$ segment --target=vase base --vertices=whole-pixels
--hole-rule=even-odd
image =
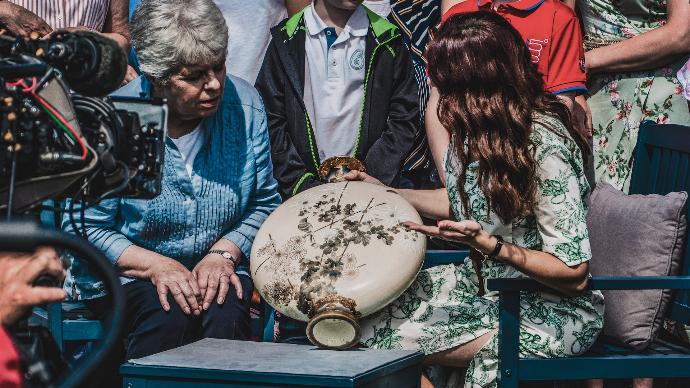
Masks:
[[[346,309],[342,308],[343,306],[339,304],[335,306],[325,306],[310,318],[307,327],[307,337],[313,344],[322,348],[338,350],[348,349],[358,344],[361,336],[361,330],[357,319],[354,314]]]

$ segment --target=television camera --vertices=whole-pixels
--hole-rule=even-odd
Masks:
[[[46,39],[40,39],[36,33],[27,39],[0,35],[0,209],[7,212],[7,222],[0,223],[0,251],[31,251],[41,245],[70,250],[87,263],[104,281],[113,302],[112,315],[104,324],[105,337],[87,359],[68,373],[36,355],[25,368],[26,386],[78,386],[118,342],[124,308],[124,296],[117,275],[103,254],[79,237],[40,227],[34,222],[10,222],[13,214],[40,211],[45,201],[68,199],[71,222],[77,202],[80,211],[104,198],[115,196],[142,198],[154,198],[160,191],[167,120],[167,106],[162,99],[103,97],[119,87],[124,77],[127,64],[126,56],[116,43],[97,33],[56,31]],[[30,342],[25,345],[33,352],[38,336],[29,331],[14,336]],[[40,279],[43,285],[51,279]]]
[[[0,37],[0,111],[2,123],[0,135],[0,207],[11,211],[28,209],[46,199],[77,198],[92,202],[114,195],[142,198],[150,198],[159,193],[167,112],[162,100],[104,98],[100,97],[118,88],[126,70],[126,57],[118,45],[99,34],[87,32],[72,33],[56,32],[49,40]]]

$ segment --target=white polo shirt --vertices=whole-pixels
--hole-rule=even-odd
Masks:
[[[316,143],[319,150],[319,157],[322,161],[329,157],[351,155],[356,141],[356,136],[360,123],[362,103],[364,92],[366,36],[369,28],[369,22],[364,7],[360,6],[354,12],[341,32],[334,40],[335,29],[326,25],[315,12],[312,6],[308,6],[304,13],[304,20],[307,31],[305,42],[305,73],[304,100],[314,131]]]

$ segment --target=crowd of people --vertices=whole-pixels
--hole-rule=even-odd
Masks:
[[[642,120],[690,125],[690,3],[686,0],[465,0],[251,0],[60,0],[0,0],[0,29],[20,37],[35,31],[48,36],[54,29],[95,30],[113,38],[131,56],[124,86],[114,95],[165,97],[169,112],[161,195],[151,200],[117,198],[105,200],[85,210],[82,224],[90,242],[103,251],[119,272],[127,296],[125,353],[114,356],[113,364],[177,347],[204,337],[249,340],[249,306],[253,285],[248,270],[252,241],[263,221],[282,201],[321,183],[318,166],[332,156],[351,156],[363,162],[368,172],[351,171],[346,178],[390,187],[410,202],[424,217],[440,221],[426,225],[406,224],[411,230],[468,245],[473,253],[465,263],[424,269],[400,299],[362,322],[362,345],[382,349],[414,349],[426,353],[426,363],[468,370],[462,383],[469,387],[495,387],[497,371],[497,294],[485,291],[486,278],[528,276],[557,291],[522,295],[521,352],[525,357],[560,357],[585,353],[602,328],[604,300],[600,292],[586,290],[591,255],[585,218],[587,197],[593,184],[607,182],[627,192],[637,131]],[[68,297],[84,301],[99,318],[107,318],[109,302],[102,283],[75,259],[68,268],[64,288]],[[74,232],[68,219],[62,228]],[[432,385],[423,375],[422,387]],[[40,262],[54,267],[54,259]]]

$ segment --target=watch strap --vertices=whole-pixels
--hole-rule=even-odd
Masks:
[[[230,261],[236,266],[240,260],[239,261],[236,257],[226,250],[215,249],[213,250],[209,250],[208,253],[211,254],[218,254]]]
[[[502,236],[498,235],[494,235],[494,236],[497,240],[496,244],[493,250],[488,254],[487,253],[487,257],[493,260],[497,257],[501,250],[504,244],[503,245],[503,240]]]

